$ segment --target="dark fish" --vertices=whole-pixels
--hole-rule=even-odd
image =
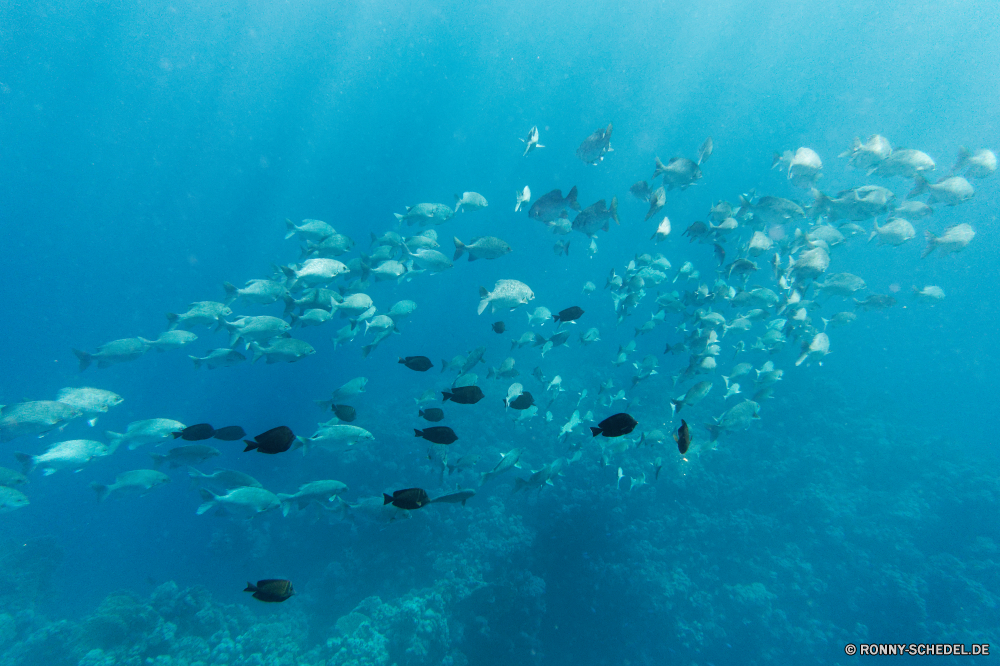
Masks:
[[[580,212],[572,223],[572,229],[579,231],[589,236],[594,236],[598,230],[608,231],[610,220],[614,220],[617,225],[621,225],[617,213],[617,198],[613,197],[610,208],[606,208],[606,202],[602,199]]]
[[[256,585],[248,582],[245,592],[253,592],[253,597],[261,601],[272,603],[283,602],[295,594],[291,581],[283,579],[266,579],[264,580],[259,580]]]
[[[254,441],[244,440],[247,445],[243,452],[251,451],[255,449],[259,452],[267,454],[276,454],[287,451],[290,447],[295,437],[291,429],[286,426],[279,426],[254,437]]]
[[[678,445],[679,452],[683,455],[688,451],[691,442],[689,429],[687,423],[682,418],[681,425],[673,436]]]
[[[712,229],[703,221],[694,221],[683,233],[683,235],[689,236],[689,241],[692,242],[708,235]]]
[[[630,415],[626,413],[618,413],[607,418],[599,423],[599,427],[591,427],[592,433],[594,437],[602,434],[606,437],[619,437],[631,433],[637,424],[637,421]]]
[[[457,441],[458,437],[450,427],[444,426],[435,426],[424,429],[423,431],[414,429],[415,437],[420,437],[437,444],[447,445]]]
[[[438,422],[444,419],[444,413],[442,409],[438,408],[419,409],[419,416],[431,422]]]
[[[505,332],[505,323],[502,321],[498,321],[492,324],[492,329],[496,334],[501,334]]]
[[[433,367],[431,360],[425,356],[410,356],[412,357],[399,358],[398,363],[404,364],[408,368],[415,371],[423,372]]]
[[[149,454],[154,462],[154,469],[158,469],[164,462],[169,463],[171,469],[183,466],[192,466],[200,463],[212,457],[220,455],[220,451],[212,447],[204,445],[195,444],[193,445],[186,445],[173,448],[166,455],[154,454]]]
[[[356,412],[355,408],[348,405],[331,405],[331,409],[337,418],[341,421],[349,423],[354,421],[356,417]]]
[[[484,396],[482,390],[477,386],[454,387],[451,392],[443,391],[443,401],[451,400],[456,403],[461,404],[474,404],[481,400]]]
[[[399,508],[409,510],[416,510],[431,502],[425,490],[418,488],[411,488],[394,491],[393,496],[383,493],[383,505],[390,504]]]
[[[557,314],[553,315],[553,320],[557,322],[569,322],[577,320],[584,314],[584,310],[577,306],[572,306],[574,307],[567,308],[561,311]]]
[[[516,398],[508,404],[509,407],[516,410],[526,410],[534,404],[534,400],[530,392],[524,391]]]
[[[644,202],[649,202],[652,192],[649,185],[646,181],[639,181],[630,187],[630,193],[638,199]]]
[[[244,430],[241,426],[229,426],[215,430],[213,434],[214,438],[224,441],[235,441],[243,438],[246,434]]]
[[[607,127],[598,129],[588,136],[578,148],[576,152],[577,157],[587,164],[595,165],[602,160],[605,153],[613,150],[610,146],[610,137],[614,128],[610,122]]]
[[[531,207],[528,212],[529,217],[547,223],[557,221],[566,209],[580,211],[580,206],[577,200],[577,189],[574,185],[565,198],[562,197],[561,190],[556,189],[540,197]]]
[[[174,438],[180,438],[187,441],[198,441],[212,438],[215,431],[213,427],[208,423],[189,426],[181,431],[172,433]]]
[[[859,309],[867,311],[885,309],[891,307],[896,304],[896,299],[892,296],[880,294],[872,294],[862,301],[854,299],[856,305],[855,310]]]
[[[725,260],[726,253],[724,248],[717,243],[713,243],[715,256],[719,263],[720,267],[722,266]]]
[[[436,503],[440,502],[447,503],[461,503],[464,507],[467,500],[476,495],[474,490],[463,490],[441,496],[429,501],[432,503]]]

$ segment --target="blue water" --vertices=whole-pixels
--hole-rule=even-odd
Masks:
[[[568,391],[523,427],[510,424],[500,401],[512,380],[491,380],[476,366],[487,399],[475,406],[443,405],[459,438],[451,454],[481,453],[475,472],[488,471],[510,448],[523,448],[522,467],[485,484],[466,505],[434,505],[387,524],[271,512],[248,521],[194,513],[201,500],[182,467],[150,495],[97,502],[88,485],[149,464],[149,446],[93,461],[79,473],[30,474],[28,507],[0,515],[0,664],[263,663],[644,664],[847,663],[845,643],[990,643],[1000,627],[995,422],[997,356],[998,176],[973,181],[975,198],[914,223],[918,236],[897,249],[855,238],[832,250],[831,271],[860,274],[873,294],[899,287],[899,305],[830,331],[832,353],[822,363],[795,368],[797,341],[775,355],[745,352],[737,361],[772,361],[786,372],[755,423],[682,460],[672,442],[603,455],[585,429],[613,412],[594,399],[601,380],[628,389],[635,362],[656,354],[659,373],[627,391],[639,431],[677,429],[668,402],[688,355],[662,355],[664,343],[679,341],[677,314],[643,337],[626,365],[613,367],[615,352],[654,311],[656,294],[689,284],[652,286],[634,314],[618,326],[605,279],[642,252],[662,252],[676,268],[690,259],[710,285],[715,276],[711,245],[691,243],[680,233],[716,203],[751,191],[811,203],[771,164],[772,153],[808,145],[824,159],[823,192],[880,183],[903,199],[910,181],[867,177],[836,156],[871,133],[931,155],[945,176],[960,146],[1000,149],[1000,27],[993,2],[909,3],[505,3],[0,3],[0,270],[3,274],[0,403],[53,399],[61,387],[93,385],[125,398],[91,429],[81,419],[41,439],[25,437],[0,445],[0,465],[15,468],[14,450],[37,454],[63,439],[96,438],[148,417],[242,426],[252,435],[284,423],[303,436],[328,417],[313,404],[352,377],[369,377],[367,391],[351,403],[376,440],[349,454],[243,454],[237,443],[211,442],[223,455],[198,467],[240,469],[278,493],[322,477],[344,481],[348,502],[415,485],[435,494],[479,484],[472,472],[442,480],[423,440],[413,398],[452,383],[439,362],[486,344],[487,367],[514,356],[525,389],[543,396],[531,369],[561,376]],[[405,297],[419,308],[366,359],[361,337],[335,351],[330,339],[345,320],[292,332],[318,351],[297,363],[195,371],[187,357],[227,344],[225,335],[200,328],[191,346],[80,374],[72,351],[131,336],[156,337],[192,301],[223,300],[223,281],[239,285],[299,259],[299,242],[285,239],[284,220],[323,219],[358,243],[342,260],[367,252],[370,235],[396,229],[394,215],[419,202],[449,203],[464,191],[480,192],[490,205],[435,227],[449,257],[452,237],[500,236],[514,253],[367,289],[381,313]],[[512,206],[524,184],[534,196],[578,186],[582,206],[617,196],[622,225],[598,234],[595,256],[580,233],[559,237]],[[652,220],[627,188],[652,173],[654,157],[694,156],[707,135],[716,147],[697,185],[669,192],[663,212]],[[509,350],[538,305],[586,309],[566,348]],[[725,337],[711,396],[682,413],[703,442],[706,423],[745,396],[721,400],[735,339],[751,344],[764,328]],[[536,300],[514,312],[477,315],[478,288],[509,277],[530,284]],[[965,252],[920,260],[924,233],[969,222],[978,233]],[[541,492],[511,494],[513,481],[578,448],[583,455]],[[299,594],[281,605],[264,606],[242,592],[245,580],[291,578]],[[612,121],[612,151],[595,167],[575,158],[580,141]],[[583,389],[594,416],[562,444],[557,437]],[[116,631],[96,629],[122,590],[134,599]],[[941,285],[948,297],[932,307],[909,298],[910,286]],[[420,375],[395,362],[406,355],[427,355],[436,367]],[[656,246],[648,238],[664,213],[674,223],[670,239]],[[235,303],[234,313],[281,315],[281,305]],[[522,138],[534,124],[545,147],[522,158]],[[354,610],[370,623],[353,634],[335,624]],[[776,288],[764,255],[752,282]],[[164,610],[190,588],[202,589],[183,610]],[[594,325],[602,341],[583,347],[577,334]],[[170,639],[150,639],[166,622],[178,627]],[[552,252],[556,240],[571,241],[568,258]],[[229,617],[225,631],[201,619]],[[628,489],[644,471],[650,483]]]

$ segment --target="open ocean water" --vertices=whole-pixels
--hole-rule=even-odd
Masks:
[[[996,441],[1000,180],[982,150],[1000,149],[1000,15],[994,2],[463,3],[459,2],[0,1],[0,405],[0,465],[13,488],[0,494],[0,665],[285,666],[850,664],[889,660],[849,653],[881,645],[989,644],[1000,651],[1000,487]],[[211,371],[188,360],[232,343],[218,326],[191,326],[197,340],[165,351],[82,371],[75,352],[125,338],[156,339],[191,302],[226,300],[225,281],[241,287],[251,279],[272,280],[276,302],[231,301],[226,321],[263,314],[289,321],[284,300],[313,296],[330,321],[288,331],[316,351],[293,363],[256,361],[242,340],[232,345],[247,360]],[[249,438],[281,425],[306,438],[334,416],[315,404],[357,376],[368,379],[363,392],[342,399],[371,438],[260,455],[237,441],[164,439],[131,448],[110,435],[147,418],[243,427]],[[300,503],[272,499],[257,516],[219,515],[189,469],[242,471],[273,493],[293,494],[308,481],[338,480],[348,488]],[[933,191],[930,216],[898,211],[919,178],[853,167],[844,152],[874,134],[887,138],[894,152],[919,149],[934,162],[919,172],[934,186],[972,185],[972,198]],[[286,221],[322,220],[342,235],[344,274],[327,279],[287,278],[308,257],[302,232],[286,239]],[[546,193],[576,187],[580,209],[616,199],[618,219],[589,237],[553,213],[549,226],[525,212]],[[93,489],[181,445],[214,446],[218,456],[160,469],[171,480],[142,493],[114,490],[101,502]],[[695,160],[707,137],[714,147],[691,186],[670,188],[655,214],[629,189],[673,156]],[[111,390],[124,400],[104,412],[26,423],[24,403],[55,400],[62,388]],[[412,226],[393,217],[420,203],[454,204],[464,191],[482,194],[489,206]],[[486,394],[476,405],[441,401],[461,371],[442,365],[482,347],[483,358],[462,381]],[[527,304],[477,314],[481,291],[517,279],[534,295]],[[409,510],[383,504],[382,495],[410,487],[438,496],[474,490],[465,504],[442,502]],[[848,208],[863,186],[887,187],[888,200],[849,219],[823,206],[822,192]],[[90,453],[48,475],[38,457],[57,443],[89,439]],[[453,259],[455,241],[500,237],[513,251],[493,259]],[[279,603],[261,603],[243,588],[264,579],[288,579],[296,594]],[[635,430],[618,437],[593,436],[589,428],[618,412],[635,417]],[[968,246],[920,257],[932,236],[972,228]],[[895,300],[840,326],[823,323],[874,294]],[[896,217],[908,219],[912,237],[894,244],[867,237]],[[611,123],[610,149],[586,164],[576,149]],[[575,305],[585,311],[576,323],[528,322],[538,306],[556,313]],[[771,161],[802,146],[823,160],[820,171]],[[376,311],[342,316],[330,301],[364,293]],[[417,305],[379,338],[377,317],[406,299]],[[722,200],[733,205],[702,238],[688,230]],[[437,424],[419,417],[416,399],[429,389],[446,417]],[[411,434],[430,426],[452,427],[458,441],[441,446]],[[503,401],[517,381],[538,410],[508,409]],[[853,295],[822,289],[843,272],[865,282]],[[448,267],[417,250],[431,228]],[[952,170],[962,145],[987,164]],[[396,360],[426,355],[435,367],[416,373]],[[684,418],[693,441],[684,454],[673,438]],[[942,656],[938,663],[986,663],[988,656]],[[487,478],[503,453],[521,465]],[[488,377],[511,357],[518,376]],[[772,245],[759,253],[748,246],[756,230]],[[914,297],[928,285],[943,289],[944,299]],[[522,154],[533,125],[543,146]],[[665,216],[672,230],[664,240],[650,239]],[[515,195],[527,185],[532,197],[515,213]],[[511,345],[529,331],[539,344]],[[566,344],[541,344],[567,330]]]

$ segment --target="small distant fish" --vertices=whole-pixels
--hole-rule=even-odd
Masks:
[[[701,146],[698,151],[698,159],[697,163],[699,166],[707,161],[713,152],[714,146],[712,138],[708,137]]]
[[[522,156],[527,156],[529,152],[537,148],[544,148],[545,146],[538,143],[539,139],[539,134],[537,126],[532,126],[526,137],[527,138],[519,139],[526,144],[524,152]]]
[[[639,200],[645,202],[649,202],[652,192],[648,183],[644,180],[633,184],[630,188],[630,193]]]
[[[174,439],[180,438],[187,441],[198,441],[212,438],[215,432],[213,427],[209,424],[197,424],[172,433]]]
[[[631,433],[637,424],[637,421],[630,415],[626,413],[618,413],[607,418],[600,422],[597,427],[590,427],[594,437],[600,435],[611,438],[618,437]]]
[[[492,324],[492,329],[496,334],[501,334],[505,332],[505,323],[502,321],[497,321]]]
[[[521,209],[522,205],[531,200],[531,194],[529,186],[525,186],[522,191],[515,193],[516,199],[516,204],[514,212],[517,212]]]
[[[261,453],[270,454],[276,454],[288,451],[295,438],[295,436],[291,429],[286,426],[279,426],[256,436],[253,441],[249,440],[244,440],[246,447],[243,452],[255,450]]]
[[[91,487],[96,493],[99,501],[103,501],[108,495],[114,492],[134,492],[144,495],[159,485],[170,482],[170,477],[163,473],[155,470],[141,469],[128,471],[118,474],[113,484],[107,485],[96,483],[91,483]]]
[[[415,437],[420,437],[435,444],[448,445],[458,440],[456,433],[450,427],[444,426],[436,426],[418,430],[414,429]]]
[[[418,488],[412,488],[394,491],[391,496],[387,494],[383,493],[383,505],[391,504],[396,507],[407,510],[416,510],[431,502],[425,490]]]
[[[169,330],[161,334],[156,340],[150,340],[140,337],[139,339],[146,343],[150,347],[160,352],[179,348],[196,340],[198,336],[186,330]]]
[[[553,248],[554,253],[558,256],[568,256],[569,251],[570,241],[557,241]]]
[[[997,158],[993,151],[986,149],[980,150],[973,154],[963,146],[960,145],[958,158],[950,172],[955,173],[964,170],[966,176],[979,179],[987,177],[993,174],[997,168]]]
[[[149,454],[154,462],[154,468],[158,468],[164,463],[168,463],[171,469],[179,467],[196,465],[220,454],[219,450],[209,446],[203,445],[186,445],[171,449],[166,455],[154,454]]]
[[[589,281],[583,285],[582,293],[585,295],[589,295],[596,290],[596,286],[593,282]]]
[[[896,304],[896,299],[892,296],[880,294],[873,294],[862,300],[854,299],[856,310],[860,309],[865,311],[882,310],[891,307]]]
[[[579,159],[588,164],[594,165],[603,160],[605,153],[614,151],[610,145],[610,137],[613,130],[613,126],[610,122],[606,128],[601,128],[596,130],[584,140],[575,153]]]
[[[458,238],[454,236],[453,241],[456,249],[452,259],[456,261],[466,252],[468,252],[470,262],[480,259],[485,259],[489,260],[498,258],[510,253],[512,249],[508,243],[499,238],[491,236],[473,238],[471,243],[465,244]]]
[[[425,409],[420,409],[418,415],[428,421],[433,422],[438,422],[444,419],[444,413],[442,409],[438,408],[429,408]]]
[[[668,237],[671,231],[671,224],[669,218],[665,216],[659,224],[657,229],[651,237],[650,240],[654,240],[658,243]]]
[[[75,349],[71,350],[79,359],[79,368],[81,372],[87,369],[92,362],[96,360],[98,367],[103,369],[115,364],[136,360],[148,351],[150,347],[146,341],[140,338],[127,338],[109,342],[99,347],[96,352],[90,353]]]
[[[424,372],[433,367],[431,360],[425,356],[409,356],[411,357],[399,358],[398,363],[403,365],[412,370],[420,372]]]
[[[481,194],[474,192],[464,192],[462,196],[454,195],[456,200],[455,213],[462,212],[478,210],[488,207],[488,202]]]
[[[451,392],[443,391],[443,397],[442,401],[446,401],[450,400],[459,404],[475,404],[485,397],[481,389],[477,386],[464,386],[453,388]]]
[[[253,597],[263,602],[275,603],[282,602],[286,600],[295,594],[291,581],[283,579],[265,579],[258,581],[256,585],[248,582],[245,592],[253,592]]]
[[[461,503],[464,507],[467,500],[476,495],[475,491],[471,490],[464,490],[444,495],[431,500],[429,501],[432,503]]]
[[[674,435],[674,439],[677,443],[680,454],[683,455],[687,453],[691,443],[690,432],[687,423],[682,418],[681,425]]]
[[[356,411],[354,407],[347,405],[331,404],[331,409],[338,420],[348,423],[353,422],[356,417]]]

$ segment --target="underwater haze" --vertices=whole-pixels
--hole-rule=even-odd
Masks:
[[[855,664],[880,645],[995,644],[1000,633],[1000,456],[996,448],[1000,175],[1000,19],[994,2],[477,2],[0,2],[0,341],[0,664],[15,666],[335,666]],[[246,450],[243,442],[283,425],[298,437],[277,453]],[[89,410],[70,406],[64,390],[87,386],[122,398]],[[195,439],[187,425],[242,426],[247,437]],[[279,600],[249,594],[269,580],[291,581],[295,595]],[[260,486],[204,480],[218,469],[248,474]],[[196,302],[215,302],[220,311],[199,321],[184,314]],[[149,419],[165,419],[144,442],[132,436]],[[215,349],[233,365],[211,369],[201,360]],[[987,663],[988,656],[940,656],[942,663]],[[320,492],[290,497],[314,481],[340,481]],[[433,427],[450,428],[457,441],[435,444]],[[423,372],[404,359],[420,355],[434,364]],[[333,391],[363,376],[361,392]]]

